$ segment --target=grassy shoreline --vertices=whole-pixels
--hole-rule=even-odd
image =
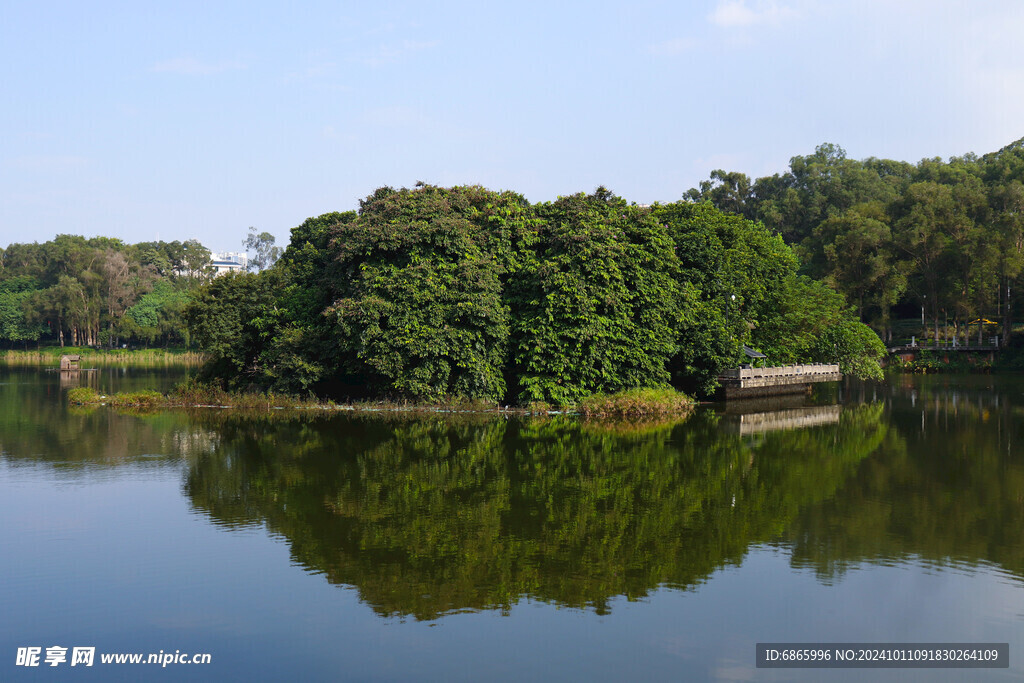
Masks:
[[[489,402],[457,400],[431,404],[379,401],[352,402],[343,404],[311,398],[307,399],[269,393],[231,393],[196,383],[180,385],[168,394],[151,391],[124,392],[107,396],[87,387],[73,388],[68,393],[68,403],[75,405],[107,405],[120,408],[150,409],[199,408],[232,409],[246,411],[294,410],[336,412],[487,413],[526,415],[547,414],[578,414],[586,418],[643,419],[663,417],[687,413],[697,403],[690,396],[668,389],[637,389],[610,395],[596,394],[586,398],[579,405],[555,409],[545,404],[533,404],[522,407],[511,407]]]
[[[115,365],[137,367],[174,367],[195,368],[201,366],[206,360],[205,354],[181,349],[119,349],[105,350],[86,347],[46,347],[36,350],[8,350],[0,351],[0,365],[13,366],[34,366],[58,368],[62,355],[80,355],[80,368]]]

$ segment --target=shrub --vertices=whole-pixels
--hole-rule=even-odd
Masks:
[[[676,414],[687,410],[695,403],[691,397],[672,389],[650,388],[641,388],[610,394],[597,393],[587,397],[580,402],[579,411],[585,417],[607,417],[630,418]]]
[[[98,403],[100,401],[98,393],[94,389],[87,387],[76,387],[68,391],[68,400],[70,404],[77,405],[82,405]]]
[[[109,405],[116,407],[130,407],[153,408],[166,403],[166,399],[161,393],[150,390],[141,390],[143,391],[117,393],[109,399]]]

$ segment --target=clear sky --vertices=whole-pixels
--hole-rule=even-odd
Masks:
[[[537,202],[605,185],[632,202],[674,201],[717,167],[758,176],[784,171],[791,156],[810,153],[823,141],[838,143],[854,158],[881,157],[908,160],[994,151],[1024,135],[1024,2],[1017,0],[747,0],[444,2],[275,2],[40,2],[0,0],[0,243],[49,240],[58,233],[115,236],[130,242],[197,238],[213,250],[239,250],[249,226],[275,234],[280,245],[305,217],[352,208],[379,186],[480,184],[496,190],[512,189]]]

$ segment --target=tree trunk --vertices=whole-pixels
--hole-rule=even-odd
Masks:
[[[1003,324],[1001,344],[1003,348],[1008,348],[1012,333],[1012,320],[1011,309],[1010,288],[1007,281],[1006,288],[1006,295],[1003,308]]]

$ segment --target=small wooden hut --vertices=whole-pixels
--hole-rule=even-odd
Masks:
[[[66,354],[61,356],[60,365],[60,371],[64,372],[77,371],[79,370],[80,355],[68,355]]]

